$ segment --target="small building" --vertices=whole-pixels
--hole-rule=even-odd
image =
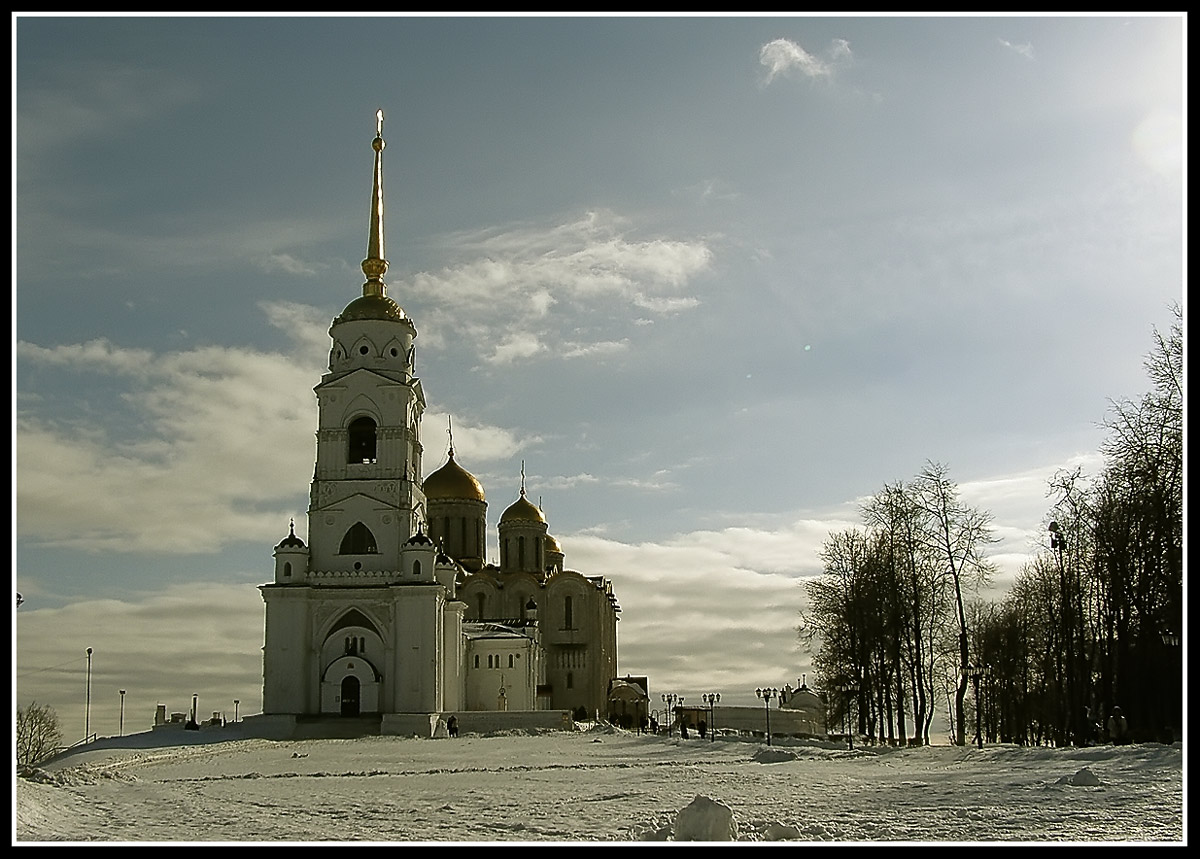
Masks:
[[[491,622],[464,622],[463,627],[469,669],[466,673],[464,710],[476,711],[541,710],[549,708],[545,697],[539,700],[538,689],[544,689],[544,652],[539,639],[536,620],[524,620],[507,623]]]
[[[610,681],[607,712],[609,721],[619,727],[627,729],[637,729],[648,722],[649,712],[648,678],[644,676],[635,677],[627,675],[623,678],[616,678]]]

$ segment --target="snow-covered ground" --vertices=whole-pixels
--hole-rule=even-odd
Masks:
[[[1067,749],[1025,748],[1006,745],[896,749],[778,739],[770,748],[759,741],[721,737],[714,741],[636,735],[602,725],[571,733],[467,735],[454,739],[369,738],[280,741],[238,737],[236,728],[215,734],[153,732],[108,741],[61,756],[15,785],[14,842],[563,842],[696,840],[685,827],[684,809],[698,810],[740,841],[855,842],[1186,842],[1184,751],[1181,744]]]

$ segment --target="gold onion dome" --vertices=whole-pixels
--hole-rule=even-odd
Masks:
[[[454,460],[453,451],[450,451],[448,462],[425,479],[423,486],[427,500],[447,499],[485,501],[485,494],[482,486],[477,479]]]
[[[544,547],[547,552],[562,553],[562,550],[560,545],[556,538],[549,534],[546,534],[544,542]]]
[[[362,295],[348,304],[339,316],[334,320],[334,324],[358,320],[370,320],[403,321],[407,319],[405,312],[393,299],[384,295],[372,295]]]
[[[506,509],[500,518],[501,523],[522,521],[527,522],[546,523],[544,516],[537,506],[530,502],[525,496],[523,488],[519,499]]]

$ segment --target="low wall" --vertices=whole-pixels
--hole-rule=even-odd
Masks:
[[[536,711],[464,711],[439,713],[394,713],[377,716],[379,735],[427,738],[447,736],[447,721],[452,716],[456,717],[459,734],[511,731],[530,732],[545,730],[574,731],[575,724],[568,710],[540,710]],[[229,723],[223,726],[201,725],[199,730],[187,730],[182,723],[169,723],[154,727],[155,734],[169,734],[179,742],[186,743],[253,737],[280,741],[324,736],[341,737],[376,732],[360,728],[365,719],[345,719],[335,716],[319,718],[282,714],[262,715],[244,716],[236,725]],[[352,724],[359,730],[352,735],[344,730]]]
[[[239,724],[247,736],[275,740],[289,740],[293,738],[296,732],[297,719],[296,715],[274,715],[261,714],[244,717]]]
[[[459,735],[475,733],[491,733],[503,731],[574,730],[575,724],[570,712],[566,710],[539,710],[535,711],[470,711],[448,712],[441,714],[441,720],[444,724],[451,716],[456,717]]]
[[[826,732],[821,715],[810,711],[771,707],[770,714],[770,730],[773,735],[791,735],[824,736]],[[751,733],[765,733],[767,717],[765,707],[741,706],[717,706],[713,715],[717,731],[728,730]],[[690,729],[694,729],[699,718],[708,719],[708,711],[694,711],[689,708],[685,710]]]

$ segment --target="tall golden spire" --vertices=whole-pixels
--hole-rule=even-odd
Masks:
[[[388,262],[384,256],[384,214],[382,156],[385,143],[382,137],[383,112],[381,108],[376,114],[377,127],[372,146],[374,153],[374,171],[367,257],[361,264],[362,270],[367,279],[363,286],[363,296],[386,296],[386,290],[382,276],[387,272]]]

